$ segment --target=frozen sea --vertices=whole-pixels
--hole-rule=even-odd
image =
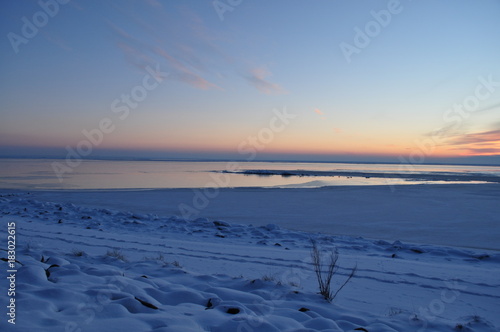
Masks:
[[[141,189],[226,187],[231,188],[250,187],[315,188],[328,186],[421,184],[470,183],[500,182],[500,166],[429,165],[389,164],[323,163],[280,162],[166,161],[84,160],[80,162],[62,160],[38,159],[0,159],[0,188],[7,189],[45,190],[62,189]]]

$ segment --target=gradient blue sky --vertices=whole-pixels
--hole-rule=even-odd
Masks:
[[[500,2],[495,0],[475,1],[248,1],[219,1],[231,9],[220,15],[211,1],[73,1],[50,8],[56,13],[40,26],[36,34],[13,47],[13,35],[25,38],[22,31],[26,20],[33,23],[33,17],[43,20],[42,7],[37,1],[2,1],[0,28],[3,37],[0,46],[0,155],[64,156],[86,138],[81,131],[97,129],[102,118],[110,118],[115,130],[103,134],[103,141],[93,145],[89,157],[122,156],[250,158],[254,149],[256,159],[374,160],[428,162],[454,157],[466,160],[500,162]],[[113,111],[112,103],[143,83],[148,68],[160,67],[162,81],[122,120]],[[273,137],[253,144],[248,138],[266,131],[277,110],[297,115],[282,131],[273,133]],[[341,49],[348,44],[356,48],[357,28],[363,31],[371,28],[368,46],[359,47],[348,59]],[[389,24],[376,23],[373,12],[393,10]],[[40,3],[57,3],[53,0]]]

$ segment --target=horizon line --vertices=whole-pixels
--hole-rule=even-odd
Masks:
[[[439,157],[433,159],[448,159],[445,161],[432,161],[417,163],[410,163],[391,161],[376,160],[372,161],[366,160],[326,160],[312,159],[308,160],[304,159],[260,159],[248,160],[244,158],[240,158],[214,157],[210,158],[196,157],[181,157],[177,158],[173,157],[167,158],[150,157],[112,156],[95,156],[93,157],[81,157],[80,159],[84,161],[148,161],[171,162],[246,162],[251,163],[256,162],[279,163],[318,163],[349,164],[363,164],[412,165],[437,165],[472,166],[489,166],[500,167],[500,162],[496,163],[460,162],[454,162],[451,160],[462,158],[485,157],[484,156],[458,157]],[[68,157],[58,156],[30,156],[26,155],[20,156],[10,155],[0,155],[0,159],[20,159],[43,160],[64,160]],[[486,156],[486,157],[500,157],[500,156]]]

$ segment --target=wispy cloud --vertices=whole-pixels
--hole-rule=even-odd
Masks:
[[[48,33],[46,30],[42,30],[41,33],[46,40],[55,45],[61,49],[69,52],[74,50],[68,45],[66,41],[52,33]]]
[[[259,68],[255,68],[250,71],[250,75],[244,76],[247,81],[261,92],[265,94],[283,94],[287,92],[279,85],[271,82],[265,78],[272,75],[267,69],[261,67]]]
[[[444,144],[454,151],[458,151],[466,155],[491,155],[500,154],[500,128],[495,130],[467,134],[451,137]]]
[[[450,138],[452,139],[446,144],[451,145],[478,144],[489,144],[493,143],[497,144],[500,143],[500,130],[492,130],[490,131],[482,132],[478,133],[466,134],[462,136]]]
[[[122,51],[125,56],[127,62],[132,65],[140,69],[140,70],[144,70],[149,66],[154,66],[155,62],[151,57],[130,44],[123,42],[118,42],[117,47]]]
[[[339,134],[343,132],[344,131],[340,128],[334,127],[333,130],[336,134]]]
[[[159,1],[155,0],[145,0],[146,3],[150,6],[156,8],[161,8],[163,7],[161,3]]]
[[[123,38],[128,39],[132,39],[132,36],[127,32],[123,29],[112,22],[108,20],[106,20],[106,22],[111,29],[117,34]]]
[[[161,16],[157,20],[146,23],[136,12],[129,12],[120,7],[120,11],[128,20],[134,24],[124,27],[114,22],[106,21],[117,41],[116,45],[123,53],[128,63],[142,70],[157,63],[164,63],[165,71],[169,72],[169,79],[177,80],[198,89],[222,89],[202,76],[209,74],[202,60],[195,55],[194,46],[188,43],[195,43],[197,47],[205,42],[198,37],[193,38],[193,31],[189,38],[184,38],[182,43],[170,40],[169,35],[177,33],[171,25],[164,23],[171,21],[165,15],[162,4],[154,0],[145,2]],[[197,35],[203,30],[202,21],[197,18],[193,18],[197,27]],[[185,27],[176,27],[182,30],[189,31],[190,22],[184,21]]]
[[[180,61],[165,51],[159,48],[155,48],[155,53],[156,53],[166,59],[167,61],[174,70],[172,74],[174,78],[178,79],[178,80],[191,85],[197,88],[205,90],[207,89],[214,88],[221,89],[218,86],[208,81],[188,68]]]
[[[188,7],[183,5],[174,6],[169,2],[161,3],[156,0],[148,0],[131,7],[114,5],[114,9],[122,16],[106,21],[116,40],[115,44],[123,53],[127,62],[136,68],[142,69],[159,63],[169,74],[169,79],[178,81],[203,90],[214,89],[223,90],[223,83],[231,73],[240,72],[242,66],[249,68],[244,59],[235,59],[225,52],[222,45],[227,45],[229,39],[222,31],[215,32],[207,26],[202,17]],[[288,93],[283,87],[269,80],[272,75],[264,66],[256,65],[239,76],[262,93],[270,95]],[[143,10],[138,12],[136,6],[143,6]],[[149,12],[150,16],[143,16]]]
[[[110,21],[106,21],[106,22],[112,31],[114,35],[117,40],[115,43],[117,47],[121,50],[126,59],[127,63],[141,70],[145,70],[146,66],[154,66],[157,61],[155,61],[148,50],[150,46],[148,46],[138,39],[134,37],[122,28],[118,26]]]
[[[465,155],[477,155],[475,156],[484,155],[500,155],[500,147],[498,148],[468,148],[467,150],[467,154]]]
[[[314,111],[319,117],[322,120],[327,120],[327,117],[325,113],[321,110],[317,108],[315,108]],[[336,129],[335,132],[337,133]]]

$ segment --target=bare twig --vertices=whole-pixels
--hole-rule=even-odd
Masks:
[[[329,260],[328,265],[326,271],[324,271],[324,267],[322,261],[321,254],[316,242],[311,239],[312,247],[311,254],[312,262],[317,279],[320,291],[320,293],[327,301],[331,302],[344,287],[352,278],[355,274],[357,270],[357,265],[353,268],[348,278],[336,292],[331,291],[331,284],[333,277],[336,273],[338,269],[337,263],[338,259],[338,254],[336,250],[332,250],[329,255]]]

